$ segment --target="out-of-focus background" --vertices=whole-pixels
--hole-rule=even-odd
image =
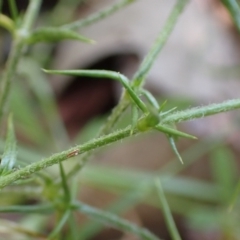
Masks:
[[[141,135],[99,150],[79,175],[79,187],[76,191],[82,201],[102,209],[109,209],[150,230],[162,239],[171,239],[162,215],[154,189],[151,183],[156,176],[162,177],[163,187],[181,236],[183,240],[215,240],[240,239],[239,224],[239,202],[235,195],[239,180],[239,139],[239,110],[181,124],[179,128],[198,137],[198,140],[178,140],[177,145],[184,161],[184,166],[176,159],[165,136],[155,132]],[[162,28],[175,2],[174,0],[165,1],[153,0],[137,0],[110,16],[80,30],[80,33],[97,42],[89,45],[75,41],[65,41],[55,44],[39,44],[27,50],[18,67],[18,71],[11,94],[10,106],[12,110],[18,139],[20,161],[34,162],[52,153],[84,142],[94,137],[120,98],[122,89],[121,85],[106,79],[83,78],[60,76],[50,76],[43,73],[41,68],[60,69],[102,69],[118,71],[131,78]],[[240,85],[240,44],[239,33],[227,9],[220,0],[191,0],[177,23],[174,30],[155,63],[147,78],[146,87],[157,99],[160,104],[167,99],[167,108],[184,109],[239,97]],[[83,18],[117,2],[112,0],[70,0],[44,1],[38,24],[59,25]],[[98,224],[79,215],[79,239],[137,239],[136,237]],[[53,228],[53,219],[45,216],[5,215],[1,214],[1,219],[13,219],[27,225],[41,226],[44,230]],[[35,189],[35,196],[17,192],[15,198],[2,191],[0,204],[40,202],[41,187]],[[8,56],[11,45],[11,36],[1,28],[0,45],[0,57],[2,70]],[[117,124],[116,129],[126,126],[132,118],[128,111],[122,120]],[[28,2],[18,0],[17,4],[20,12],[24,13]],[[69,170],[77,161],[78,157],[63,164]],[[3,1],[3,14],[9,14],[8,1]],[[54,167],[49,170],[57,176],[58,170]]]

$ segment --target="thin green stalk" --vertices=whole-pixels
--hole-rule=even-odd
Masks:
[[[14,41],[13,42],[11,50],[6,66],[6,70],[5,70],[1,81],[0,90],[0,119],[1,119],[7,103],[8,97],[10,90],[11,83],[16,72],[17,65],[21,55],[23,47],[24,47],[23,39],[28,33],[37,16],[40,7],[41,1],[42,0],[32,0],[29,5],[24,19],[22,28],[19,30]]]
[[[109,144],[125,138],[135,134],[139,133],[138,128],[133,130],[129,127],[124,129],[98,138],[88,142],[82,145],[77,146],[68,150],[53,155],[40,161],[31,164],[6,176],[0,178],[0,189],[22,178],[28,177],[32,174],[53,165],[61,162],[70,158],[78,155],[98,148]],[[170,114],[163,119],[161,123],[168,123],[185,121],[203,117],[204,116],[213,115],[217,113],[229,111],[235,109],[240,108],[240,102],[239,98],[234,100],[230,100],[222,103],[209,105],[202,107],[190,109]],[[83,165],[83,162],[79,163]]]
[[[137,0],[123,0],[117,3],[98,12],[93,14],[88,17],[81,20],[76,21],[69,24],[63,25],[62,28],[68,28],[66,29],[76,30],[85,27],[94,23],[109,16],[110,15],[116,12],[120,9],[133,2]]]
[[[18,12],[15,0],[9,0],[9,7],[11,12],[11,16],[15,23],[16,23],[18,15]]]
[[[176,226],[168,204],[164,194],[164,192],[162,188],[161,183],[159,179],[156,179],[156,184],[155,182],[157,189],[158,195],[160,200],[163,212],[164,218],[165,218],[168,229],[173,240],[181,240],[181,238],[178,231]]]
[[[147,55],[144,59],[138,70],[135,74],[133,78],[133,85],[137,87],[139,87],[143,85],[147,75],[159,54],[162,49],[167,41],[177,22],[178,18],[184,9],[185,5],[190,1],[188,0],[178,0],[174,7],[165,24],[165,25],[159,34],[155,42]]]
[[[233,110],[240,108],[240,99],[231,99],[233,100],[228,100],[224,102],[215,104],[211,104],[206,106],[200,107],[191,108],[186,110],[181,111],[177,111],[162,118],[161,124],[177,123],[179,122],[192,120],[207,117],[205,116],[213,115],[218,113],[225,112]]]
[[[55,164],[59,163],[65,160],[73,157],[83,153],[109,144],[117,141],[127,137],[130,135],[131,130],[130,128],[126,128],[126,129],[118,131],[109,135],[98,138],[88,142],[82,145],[77,146],[68,150],[53,155],[40,161],[31,164],[4,177],[0,178],[0,188],[2,188],[10,184],[19,179],[27,177],[34,173],[51,166]],[[135,130],[132,134],[136,134],[139,130]]]
[[[52,239],[56,239],[54,238],[60,234],[60,232],[69,218],[71,214],[71,210],[67,210],[63,215],[62,217],[54,229],[48,237],[49,240]]]
[[[8,206],[0,207],[0,212],[3,213],[35,213],[48,214],[53,212],[54,210],[54,208],[52,204],[43,204],[41,205],[37,205],[23,206],[19,205],[19,206],[14,205],[12,206]]]
[[[125,232],[129,232],[133,233],[137,235],[142,239],[147,240],[158,240],[160,239],[147,230],[136,225],[124,219],[122,219],[116,215],[109,212],[103,211],[90,206],[82,203],[81,202],[77,202],[72,205],[73,209],[77,209],[82,213],[83,213],[97,221],[99,221],[105,224],[113,226],[115,228]]]
[[[64,199],[66,203],[69,203],[71,199],[71,193],[70,193],[68,185],[67,180],[64,169],[61,161],[59,164],[59,165],[61,177],[62,182],[62,186],[64,193]]]
[[[71,214],[69,217],[68,222],[70,234],[68,235],[72,236],[69,238],[72,240],[79,240],[79,235],[78,233],[79,225],[75,219],[75,217],[72,211]]]
[[[28,7],[25,16],[24,14],[23,25],[21,31],[23,31],[27,34],[31,29],[33,25],[34,24],[39,12],[42,1],[43,0],[31,0]]]

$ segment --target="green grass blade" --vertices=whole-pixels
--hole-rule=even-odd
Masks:
[[[212,153],[210,157],[211,161],[211,168],[212,176],[214,180],[219,186],[220,190],[220,194],[219,198],[222,200],[223,204],[225,203],[229,203],[231,197],[233,193],[236,183],[238,174],[237,171],[237,166],[235,158],[232,152],[228,148],[228,147],[221,146],[221,147],[217,149]]]
[[[9,0],[9,5],[12,19],[13,19],[15,23],[17,22],[18,12],[15,0]]]
[[[80,202],[75,202],[72,207],[77,209],[82,213],[83,213],[97,221],[99,221],[103,223],[114,227],[115,228],[125,232],[130,232],[135,234],[141,238],[141,239],[148,240],[159,240],[159,238],[158,238],[147,230],[143,228],[141,228],[134,224],[124,219],[123,219],[112,213],[101,210],[82,203]]]
[[[161,183],[159,179],[156,179],[156,182],[155,182],[159,198],[162,208],[163,212],[166,222],[168,229],[173,240],[181,240],[181,239],[180,235],[178,231],[172,215],[169,206],[165,197],[164,192],[162,188]]]

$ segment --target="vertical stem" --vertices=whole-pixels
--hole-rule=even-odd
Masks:
[[[152,66],[159,54],[163,47],[167,41],[177,22],[178,18],[184,9],[185,5],[187,4],[189,0],[178,0],[173,9],[164,26],[162,31],[159,34],[154,44],[144,59],[138,70],[135,74],[133,78],[133,85],[138,87],[142,85],[143,85],[145,79]]]
[[[30,31],[30,30],[35,22],[36,18],[38,15],[39,10],[42,2],[42,0],[31,0],[26,12],[23,22],[23,30],[28,31],[26,32]]]
[[[4,71],[2,79],[0,85],[0,119],[1,119],[6,106],[6,103],[8,98],[11,82],[15,73],[18,61],[20,57],[22,48],[22,45],[20,41],[16,40],[16,41],[12,43],[12,45],[10,53],[6,66],[6,70]]]
[[[9,0],[9,6],[11,14],[12,17],[15,23],[16,23],[18,15],[18,12],[15,0]]]
[[[11,52],[6,65],[6,69],[4,72],[0,85],[0,120],[2,117],[5,109],[9,94],[12,80],[16,71],[18,62],[21,56],[22,50],[24,46],[24,36],[27,35],[30,29],[35,21],[36,18],[41,4],[41,0],[32,0],[29,5],[24,18],[23,25],[12,44]]]

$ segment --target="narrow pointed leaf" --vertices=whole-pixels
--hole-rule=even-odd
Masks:
[[[167,100],[165,100],[161,105],[159,109],[159,113],[160,112],[163,110],[167,103]]]
[[[181,238],[175,223],[169,207],[168,203],[161,185],[161,183],[159,179],[156,179],[156,185],[159,198],[160,202],[163,211],[164,219],[165,217],[167,227],[170,233],[173,240],[181,240]]]
[[[43,70],[47,73],[54,74],[66,75],[81,76],[93,77],[98,78],[106,78],[119,81],[127,91],[128,94],[131,98],[134,103],[145,113],[149,112],[148,111],[146,106],[144,103],[137,95],[130,85],[129,82],[128,78],[122,74],[121,74],[117,72],[105,70],[44,70],[46,69]]]
[[[172,136],[168,136],[168,139],[171,147],[173,151],[176,155],[180,162],[183,164],[183,161],[179,153],[175,144],[174,138]]]
[[[63,40],[75,40],[88,43],[94,43],[94,41],[79,34],[73,31],[65,29],[59,28],[40,28],[36,30],[26,39],[26,43],[29,44],[35,44],[41,42],[55,42]]]
[[[53,231],[51,233],[48,238],[49,240],[54,239],[56,239],[56,237],[59,233],[60,234],[61,231],[64,226],[68,220],[71,214],[71,211],[69,210],[67,210],[63,215],[59,222],[58,223],[55,227]]]
[[[157,130],[167,134],[171,135],[175,137],[181,137],[193,139],[198,139],[195,136],[185,133],[169,127],[162,125],[156,125],[158,126],[153,127]]]
[[[10,115],[8,120],[7,135],[5,144],[4,151],[2,158],[1,163],[2,174],[6,173],[9,171],[13,168],[16,161],[16,157],[17,153],[15,136],[13,124],[12,120],[12,116]]]
[[[153,95],[148,91],[144,89],[142,89],[141,92],[146,98],[151,105],[153,107],[159,111],[159,105],[157,101]]]

